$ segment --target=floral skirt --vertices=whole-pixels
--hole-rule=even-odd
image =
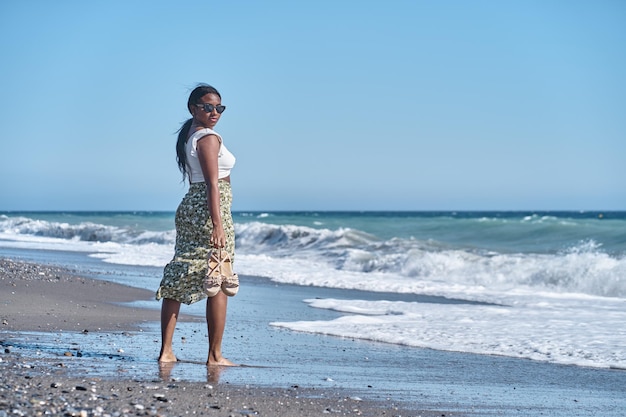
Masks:
[[[191,304],[206,298],[203,288],[203,282],[208,266],[208,257],[211,246],[209,242],[212,231],[212,224],[207,204],[206,187],[205,183],[193,183],[177,209],[175,218],[176,232],[175,254],[173,259],[165,266],[162,280],[156,294],[156,299],[166,298],[171,299],[187,304]],[[230,183],[223,181],[219,181],[220,203],[221,218],[226,237],[226,244],[225,248],[233,262],[235,244],[234,227],[231,211],[232,196]]]

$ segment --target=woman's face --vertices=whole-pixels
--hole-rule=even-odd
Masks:
[[[216,125],[220,118],[221,114],[217,112],[216,106],[221,105],[221,100],[219,96],[212,93],[210,93],[203,96],[200,101],[197,105],[192,105],[190,110],[195,121],[202,126],[207,127],[212,129]],[[204,104],[210,104],[213,106],[213,110],[207,113],[203,107]]]

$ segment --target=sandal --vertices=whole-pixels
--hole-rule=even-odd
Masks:
[[[221,288],[224,293],[228,296],[233,296],[237,294],[239,287],[239,282],[238,275],[233,272],[231,259],[228,253],[224,251],[224,255],[222,258],[222,270],[222,281]]]
[[[215,251],[211,251],[208,260],[208,269],[203,282],[203,289],[205,293],[208,297],[214,297],[218,293],[220,289],[222,284],[222,280],[221,267],[223,260],[217,257]]]

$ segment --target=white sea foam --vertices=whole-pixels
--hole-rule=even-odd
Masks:
[[[362,290],[381,293],[379,301],[345,300],[306,300],[313,307],[334,310],[346,315],[330,321],[282,323],[273,324],[294,330],[368,339],[428,348],[501,355],[588,366],[626,368],[626,334],[621,330],[626,318],[626,259],[622,252],[608,253],[593,239],[580,240],[577,244],[556,251],[530,252],[512,252],[456,247],[434,240],[395,237],[385,240],[353,228],[322,229],[318,219],[311,222],[319,228],[264,223],[251,219],[250,223],[236,224],[237,242],[235,266],[239,274],[267,277],[277,282],[300,285]],[[72,224],[19,217],[0,216],[0,247],[84,252],[105,262],[115,264],[162,267],[171,259],[174,251],[174,230],[150,231],[86,222]],[[386,292],[429,295],[495,304],[431,304],[384,301]],[[521,222],[555,224],[554,218],[531,216]],[[474,233],[473,224],[468,226],[468,233]]]
[[[581,241],[578,245],[556,253],[502,253],[452,248],[435,241],[393,238],[385,241],[363,232],[347,228],[332,230],[290,225],[279,226],[265,223],[253,222],[236,226],[237,238],[236,264],[240,273],[264,276],[285,283],[408,293],[443,295],[490,301],[494,295],[518,288],[529,288],[541,291],[576,293],[626,298],[626,256],[606,254],[594,240]],[[141,231],[86,222],[74,225],[21,218],[0,218],[0,246],[88,252],[108,263],[162,267],[172,258],[175,235],[174,231]],[[487,289],[495,294],[484,296]],[[379,282],[385,282],[383,290]]]
[[[363,339],[432,349],[498,355],[582,366],[626,368],[626,336],[622,330],[626,317],[626,311],[623,300],[580,297],[570,298],[518,292],[508,298],[515,304],[502,306],[458,304],[435,304],[431,303],[326,299],[304,300],[313,307],[349,313],[330,321],[275,322],[271,324],[292,330]]]

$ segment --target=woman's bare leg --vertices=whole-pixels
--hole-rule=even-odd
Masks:
[[[235,366],[235,364],[223,357],[221,349],[223,336],[225,328],[228,297],[221,291],[215,296],[207,299],[206,312],[207,325],[209,337],[209,352],[207,361],[207,365]]]
[[[173,338],[181,303],[175,300],[165,298],[167,299],[163,299],[161,313],[161,332],[162,340],[161,349],[158,361],[161,362],[176,362],[177,360],[172,347]]]

